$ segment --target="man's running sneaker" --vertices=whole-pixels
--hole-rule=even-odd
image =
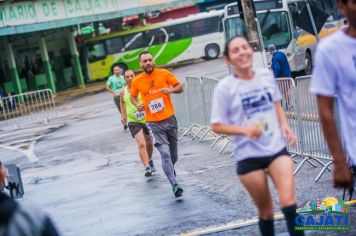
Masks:
[[[149,160],[149,165],[152,171],[152,172],[156,172],[156,169],[154,165],[153,160]]]
[[[172,189],[175,195],[175,197],[179,197],[182,196],[183,190],[177,183],[173,185],[172,184]]]
[[[152,176],[152,171],[150,167],[146,167],[145,172],[145,176],[148,177]]]
[[[124,130],[127,130],[128,129],[128,125],[124,125]]]

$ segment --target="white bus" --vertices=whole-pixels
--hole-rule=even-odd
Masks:
[[[197,14],[178,19],[168,20],[164,22],[136,28],[130,30],[92,38],[85,42],[88,73],[91,80],[96,80],[106,78],[112,73],[112,67],[118,65],[124,70],[128,68],[134,70],[140,70],[138,56],[143,50],[149,50],[153,55],[157,66],[162,66],[198,58],[213,59],[219,57],[223,48],[224,40],[222,25],[223,10]]]
[[[299,72],[304,70],[307,75],[311,73],[313,57],[317,42],[317,38],[310,33],[314,32],[313,23],[317,30],[321,28],[318,37],[322,38],[343,26],[344,21],[337,9],[337,5],[335,0],[253,0],[255,7],[259,25],[261,30],[259,34],[264,48],[267,49],[267,46],[272,43],[276,45],[279,50],[285,52],[292,72]],[[224,25],[225,39],[228,40],[230,38],[238,35],[246,37],[246,28],[244,20],[240,16],[237,3],[233,3],[226,6],[224,10]],[[268,52],[266,52],[268,64],[270,63],[271,57]],[[311,10],[311,15],[309,14],[308,5]]]

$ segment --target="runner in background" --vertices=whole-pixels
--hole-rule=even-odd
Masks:
[[[155,146],[160,153],[162,161],[162,167],[164,172],[172,186],[173,193],[177,197],[181,196],[183,191],[176,179],[176,174],[174,166],[178,160],[178,127],[170,94],[183,92],[183,87],[172,73],[165,69],[155,68],[153,58],[151,53],[147,51],[142,51],[139,56],[140,64],[143,72],[136,77],[131,86],[131,101],[136,106],[139,111],[145,111],[147,124],[152,132],[153,139]],[[139,102],[138,97],[139,93],[142,96],[143,102]]]
[[[135,76],[134,72],[131,70],[125,70],[124,76],[127,86],[121,90],[120,94],[121,100],[121,120],[123,124],[127,124],[130,131],[137,144],[140,158],[145,168],[145,176],[148,177],[152,175],[152,172],[156,171],[152,160],[153,146],[148,128],[146,126],[145,115],[144,111],[138,111],[136,107],[132,103],[130,99],[130,94],[131,84]],[[138,101],[142,102],[141,96],[138,96]]]
[[[119,66],[114,66],[113,68],[113,72],[114,74],[108,78],[106,85],[106,90],[110,92],[113,96],[113,99],[115,104],[119,111],[119,113],[121,113],[120,100],[120,94],[121,90],[125,87],[126,83],[124,78],[121,74],[121,70]],[[125,122],[124,125],[124,130],[128,129],[127,128],[127,124]]]

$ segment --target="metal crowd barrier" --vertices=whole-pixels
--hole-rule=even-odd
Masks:
[[[282,98],[281,105],[289,125],[298,138],[300,133],[301,132],[299,128],[296,113],[296,102],[295,97],[295,84],[293,79],[291,78],[281,78],[276,80],[276,82],[282,96]],[[287,147],[289,152],[292,153],[292,157],[294,157],[302,154],[301,145],[302,145],[299,139],[296,145],[294,146],[288,145]]]
[[[193,138],[194,140],[201,130],[204,130],[205,128],[203,124],[205,123],[205,110],[204,106],[200,105],[204,103],[204,99],[202,90],[201,79],[198,77],[187,77],[186,80],[187,84],[186,91],[187,100],[187,104],[189,119],[189,126],[181,136],[179,139],[180,140],[186,135],[193,132],[193,128],[197,129],[196,133],[193,133]]]
[[[299,138],[303,144],[302,151],[303,157],[303,161],[299,164],[295,172],[296,174],[306,161],[314,160],[323,166],[322,170],[319,173],[315,179],[315,181],[318,181],[323,173],[327,170],[326,169],[330,170],[329,167],[332,162],[332,157],[329,152],[322,130],[320,122],[319,117],[316,99],[316,96],[310,93],[309,91],[311,76],[296,77],[296,91],[297,107],[298,123],[302,132]]]
[[[209,123],[213,93],[214,90],[219,81],[217,80],[204,77],[187,77],[186,82],[185,93],[171,96],[174,104],[176,116],[180,127],[179,131],[180,133],[179,141],[181,141],[184,136],[188,135],[192,136],[192,139],[198,139],[199,142],[203,142],[210,132],[209,137],[212,137],[213,142],[210,148],[212,148],[219,142],[223,140],[226,141],[223,145],[219,152],[221,154],[232,140],[227,135],[218,135],[213,132],[210,127],[210,121]]]
[[[41,90],[5,97],[1,99],[1,104],[0,123],[0,127],[8,126],[13,125],[18,128],[25,124],[37,121],[49,122],[50,119],[57,116],[53,94],[50,89],[44,89],[46,90]]]
[[[178,130],[181,134],[185,132],[185,128],[190,126],[190,122],[188,112],[187,92],[186,91],[187,88],[185,84],[183,84],[184,90],[185,91],[181,94],[174,94],[170,97],[172,97],[172,101],[174,105],[175,111],[175,115],[177,119],[179,130]]]
[[[281,79],[277,79],[277,83],[282,95],[282,106],[287,119],[290,126],[296,135],[297,137],[297,143],[294,147],[289,145],[288,146],[288,150],[292,155],[293,158],[300,156],[302,160],[298,165],[294,172],[294,175],[298,173],[305,163],[310,163],[313,167],[317,167],[316,162],[322,166],[322,170],[318,174],[314,181],[319,181],[321,175],[327,170],[331,171],[329,167],[332,163],[332,158],[328,151],[328,148],[323,135],[321,127],[315,95],[311,94],[309,91],[311,76],[304,76],[300,77],[297,77],[295,84],[292,78]]]

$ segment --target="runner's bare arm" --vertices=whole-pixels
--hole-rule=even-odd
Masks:
[[[125,105],[124,97],[125,93],[125,89],[121,89],[123,90],[120,93],[120,100],[121,116],[121,121],[125,126],[127,122],[126,106]]]
[[[261,135],[262,134],[261,129],[258,125],[249,126],[245,127],[240,127],[235,125],[229,124],[216,123],[211,125],[213,131],[218,134],[235,135],[243,135],[248,137],[254,140],[258,139]]]
[[[115,95],[115,94],[113,90],[106,84],[106,90],[112,94],[114,97]]]
[[[346,187],[351,191],[353,187],[352,181],[352,177],[348,166],[346,160],[338,134],[336,124],[334,117],[334,113],[333,109],[334,103],[334,97],[329,97],[325,96],[317,95],[317,99],[318,109],[319,113],[324,135],[328,145],[330,151],[333,157],[334,165],[333,171],[334,179],[334,183],[335,187]]]
[[[183,86],[181,83],[179,83],[177,84],[171,88],[166,88],[162,89],[162,92],[166,94],[170,94],[173,93],[178,94],[183,92],[184,91]]]
[[[138,111],[144,111],[144,105],[140,103],[139,104],[138,97],[132,96],[131,94],[130,98],[133,105],[137,107]]]
[[[281,106],[280,102],[275,102],[274,104],[275,106],[278,120],[283,134],[290,144],[293,146],[296,144],[296,137],[292,130],[290,128],[287,121]]]
[[[0,189],[4,187],[5,187],[5,179],[6,175],[5,170],[1,162],[0,163]]]

